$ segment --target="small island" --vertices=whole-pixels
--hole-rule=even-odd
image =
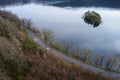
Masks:
[[[90,24],[94,27],[97,27],[102,23],[100,14],[96,13],[98,12],[92,11],[88,11],[86,12],[85,12],[82,18],[83,18],[85,23]]]

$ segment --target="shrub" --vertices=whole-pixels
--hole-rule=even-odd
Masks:
[[[28,72],[29,74],[30,70],[27,63],[19,61],[20,62],[18,62],[14,60],[9,60],[11,61],[3,61],[4,63],[4,67],[7,71],[10,76],[14,79],[19,80],[23,80],[23,77],[27,75]]]

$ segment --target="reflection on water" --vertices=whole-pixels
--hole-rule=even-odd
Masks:
[[[76,47],[76,45],[80,45],[83,48],[90,48],[93,52],[98,53],[103,53],[108,54],[115,53],[120,54],[120,16],[120,11],[118,8],[117,10],[105,8],[93,8],[95,7],[89,8],[60,8],[51,6],[47,6],[40,4],[39,5],[33,4],[26,4],[28,5],[9,7],[1,8],[5,10],[11,11],[16,14],[20,17],[23,18],[27,18],[32,20],[37,27],[42,28],[47,28],[51,30],[55,33],[56,39],[61,40],[68,40],[74,44]],[[101,15],[102,19],[102,23],[99,27],[95,28],[94,29],[91,25],[85,24],[81,17],[84,13],[85,12],[89,10],[93,10],[97,12]]]

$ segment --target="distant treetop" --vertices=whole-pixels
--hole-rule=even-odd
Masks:
[[[85,12],[82,18],[83,18],[85,23],[90,24],[94,27],[98,27],[100,25],[102,21],[101,22],[101,17],[97,12],[93,11],[89,11]]]

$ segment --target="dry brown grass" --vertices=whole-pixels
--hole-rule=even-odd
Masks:
[[[44,55],[42,57],[38,54],[34,55],[36,54],[26,54],[28,60],[31,65],[31,73],[26,76],[25,79],[26,80],[115,80],[113,79],[112,79],[105,77],[100,74],[92,73],[94,72],[89,71],[77,66],[64,61],[53,55],[49,54],[46,52],[44,52]]]

